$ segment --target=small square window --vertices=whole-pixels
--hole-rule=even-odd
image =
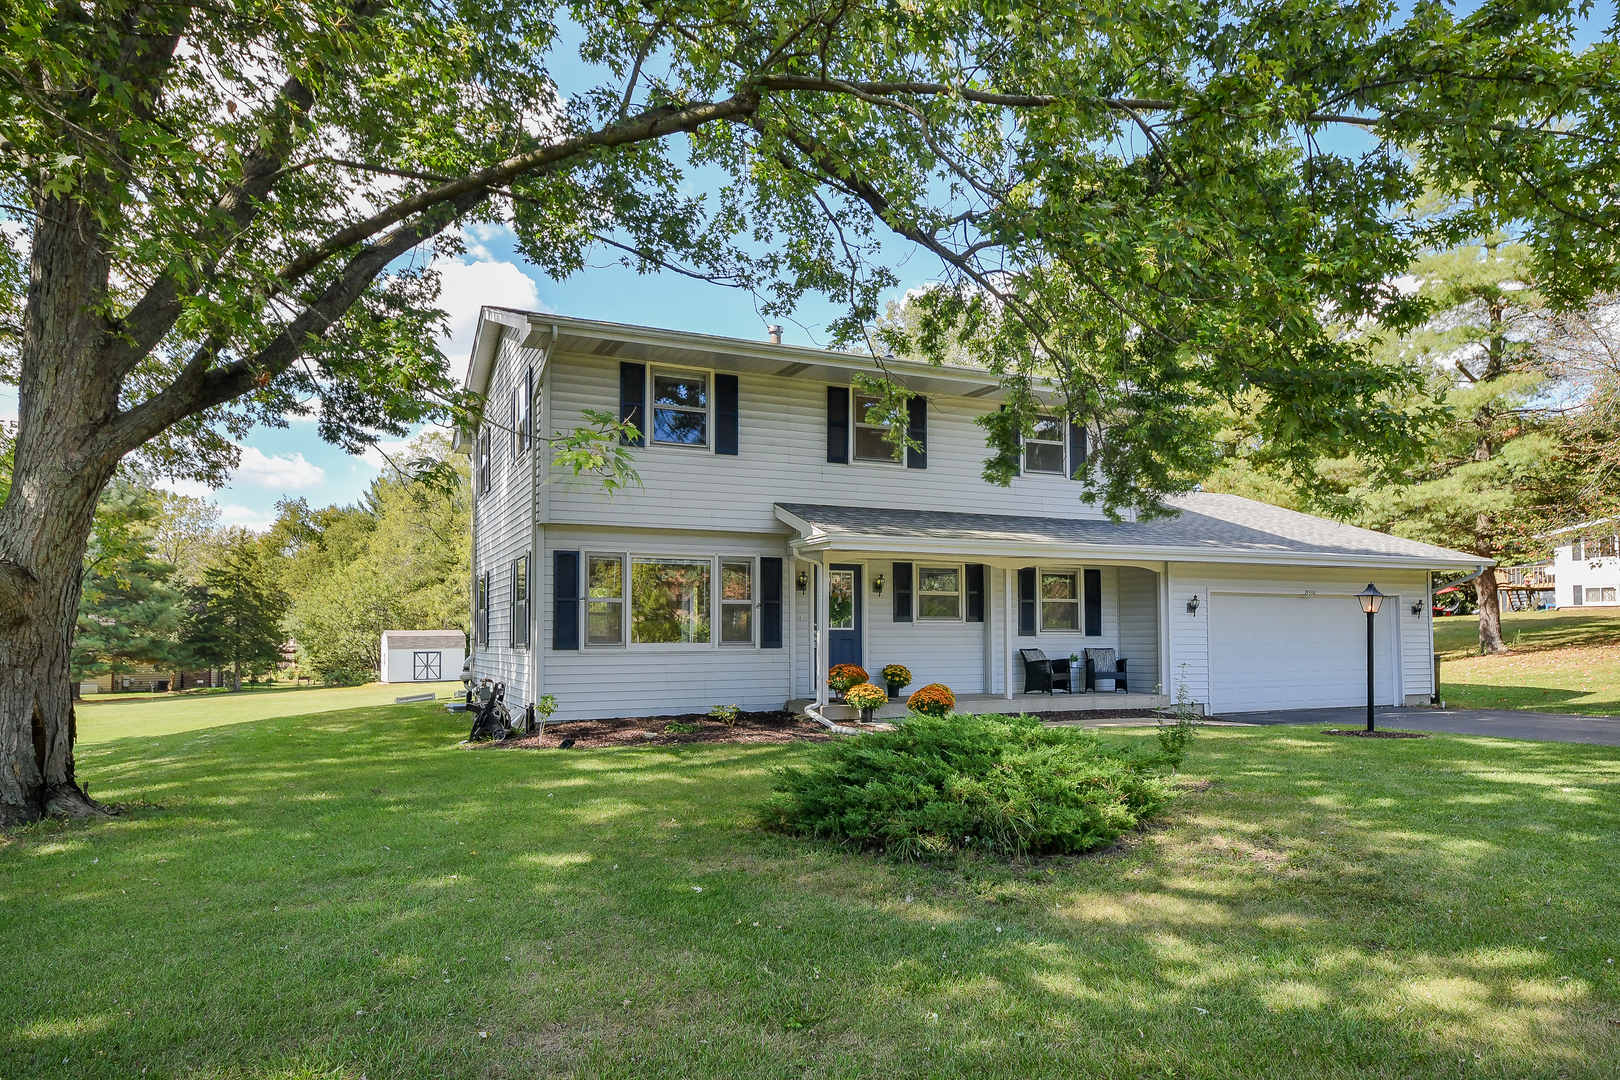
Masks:
[[[959,619],[961,615],[961,572],[959,568],[920,567],[918,571],[918,617],[924,619]]]
[[[706,374],[655,373],[653,377],[653,440],[657,443],[673,445],[706,446],[708,439],[708,382]]]
[[[1080,630],[1078,576],[1073,573],[1055,573],[1043,572],[1040,576],[1041,604],[1041,630],[1046,631],[1076,631]]]
[[[1599,590],[1600,594],[1600,602],[1614,602],[1616,599],[1616,588],[1612,587],[1604,587]]]

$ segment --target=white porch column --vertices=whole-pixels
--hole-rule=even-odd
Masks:
[[[827,672],[829,667],[828,660],[830,653],[830,638],[828,613],[830,608],[830,578],[824,563],[813,567],[812,572],[815,576],[816,606],[813,615],[813,631],[816,643],[812,665],[812,677],[815,683],[818,708],[824,708],[828,702]]]
[[[1002,621],[1002,636],[1004,664],[1004,698],[1009,701],[1013,700],[1014,694],[1013,686],[1014,673],[1013,638],[1012,628],[1016,620],[1016,570],[1005,566],[1002,571],[1004,594],[1004,617]]]

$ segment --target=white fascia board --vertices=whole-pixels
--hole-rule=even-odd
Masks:
[[[553,337],[553,327],[563,333],[656,347],[687,348],[766,362],[797,363],[849,372],[870,372],[875,358],[862,354],[719,336],[549,315],[542,313],[528,313],[526,347],[546,348]],[[885,359],[884,367],[896,373],[961,385],[964,397],[969,391],[1000,387],[999,380],[993,373],[979,369],[934,365],[913,360]],[[1038,386],[1048,387],[1046,380],[1037,380]],[[994,393],[975,395],[993,399]]]
[[[1495,562],[1478,558],[1410,557],[1340,553],[1257,552],[1226,549],[1106,546],[1093,544],[1036,544],[1020,541],[939,540],[926,538],[830,534],[802,527],[800,537],[790,542],[795,553],[816,554],[840,550],[902,555],[936,555],[942,557],[1032,561],[1090,559],[1135,563],[1145,560],[1184,563],[1216,563],[1332,567],[1359,566],[1420,570],[1462,568],[1476,569]],[[778,512],[780,518],[798,527],[792,515]]]

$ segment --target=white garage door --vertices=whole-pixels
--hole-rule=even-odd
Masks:
[[[1364,705],[1366,701],[1366,618],[1353,598],[1344,596],[1322,597],[1276,596],[1213,593],[1210,598],[1211,709],[1215,712],[1227,712]],[[1396,660],[1390,627],[1400,601],[1387,599],[1375,619],[1374,671],[1376,704],[1391,704],[1395,701]]]

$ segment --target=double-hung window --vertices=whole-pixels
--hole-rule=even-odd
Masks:
[[[709,418],[710,400],[708,378],[706,373],[654,369],[652,376],[652,438],[656,444],[704,447],[709,443]]]
[[[751,645],[754,640],[754,566],[753,560],[733,560],[722,558],[720,565],[721,644]]]
[[[1616,537],[1612,535],[1598,537],[1595,541],[1589,542],[1589,557],[1602,558],[1612,558],[1616,556]]]
[[[710,641],[710,595],[712,564],[711,559],[631,558],[631,639],[633,643],[706,643]]]
[[[872,420],[867,419],[869,410],[880,407],[882,403],[879,397],[858,394],[853,396],[854,424],[854,457],[856,461],[898,464],[901,460],[896,447],[890,440],[891,425],[877,421],[875,412]]]
[[[533,371],[531,367],[525,371],[523,386],[523,398],[519,410],[518,437],[518,448],[520,452],[529,450],[533,441],[534,429],[533,407],[534,403],[534,388]]]
[[[531,616],[530,593],[529,557],[525,554],[515,559],[512,565],[510,613],[510,644],[514,647],[527,647],[530,643],[529,629]]]
[[[1037,473],[1065,475],[1065,448],[1066,424],[1063,418],[1042,414],[1036,418],[1033,431],[1024,444],[1024,469],[1026,473]]]
[[[475,587],[475,640],[478,647],[488,646],[489,608],[491,573],[487,570],[478,576]]]
[[[490,430],[486,424],[479,431],[476,443],[477,465],[477,489],[479,494],[487,493],[490,489]]]
[[[943,619],[956,620],[961,618],[962,602],[962,572],[960,567],[935,567],[921,566],[917,572],[917,613],[919,619]]]
[[[1060,631],[1076,632],[1080,630],[1080,599],[1077,574],[1072,572],[1044,572],[1040,573],[1041,619],[1041,631]]]
[[[588,645],[623,645],[624,579],[624,558],[617,555],[589,555],[587,562],[587,634],[586,641]]]

